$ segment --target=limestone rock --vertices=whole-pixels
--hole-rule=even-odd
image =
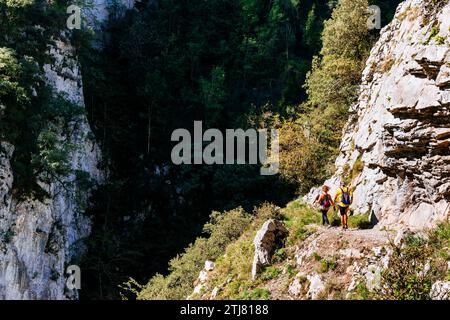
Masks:
[[[208,278],[208,274],[206,270],[201,270],[203,271],[200,271],[198,279],[201,282],[199,283],[203,283],[206,282]]]
[[[398,230],[396,235],[393,241],[394,245],[398,246],[401,245],[405,237],[412,234],[410,230],[402,228],[403,229]]]
[[[352,279],[352,280],[349,285],[347,289],[347,292],[351,292],[354,291],[358,284],[359,283],[355,280],[357,279]]]
[[[271,256],[272,252],[278,241],[284,238],[288,233],[287,229],[285,227],[282,222],[272,219],[270,219],[265,222],[261,228],[257,233],[253,242],[254,243],[255,251],[252,268],[252,278],[255,279],[257,275],[261,270],[262,267],[270,264]]]
[[[379,227],[404,225],[416,229],[428,228],[450,215],[450,130],[450,98],[449,75],[450,62],[449,27],[450,5],[448,1],[433,5],[426,1],[406,0],[400,4],[392,22],[382,30],[379,40],[372,50],[362,77],[359,100],[350,109],[352,114],[344,130],[339,155],[336,161],[336,173],[325,184],[333,187],[331,193],[335,192],[346,166],[352,168],[357,159],[365,165],[351,183],[354,193],[354,201],[351,207],[356,214],[370,213],[373,221],[378,221]],[[305,198],[309,203],[313,202],[320,189],[313,189]],[[437,31],[437,35],[445,39],[445,43],[436,43],[431,35]],[[388,71],[384,67],[389,60],[393,64]]]
[[[432,286],[432,288],[430,294],[430,298],[434,300],[450,300],[450,281],[436,281]]]
[[[302,285],[297,277],[289,286],[288,291],[291,295],[295,296],[299,296],[302,290]]]
[[[380,266],[374,265],[369,265],[365,274],[366,284],[367,288],[371,291],[373,291],[380,288],[381,278],[381,274],[382,270]]]
[[[214,287],[211,293],[210,298],[211,299],[215,299],[217,296],[220,290],[220,288],[218,287]]]
[[[204,270],[208,271],[212,271],[213,270],[215,266],[214,262],[210,261],[205,261],[205,263]]]
[[[83,247],[79,245],[81,239],[89,236],[91,225],[89,218],[81,212],[80,207],[87,203],[91,190],[80,190],[77,184],[75,175],[71,174],[49,184],[38,183],[50,196],[47,200],[17,199],[11,189],[14,174],[11,167],[11,158],[14,147],[1,141],[0,168],[0,235],[4,236],[0,240],[0,299],[77,299],[77,291],[66,290],[66,267],[72,264],[73,259],[83,253]],[[51,50],[54,60],[54,64],[44,66],[47,83],[72,102],[84,106],[81,76],[78,64],[73,58],[73,49],[70,45],[56,40],[56,45]],[[76,147],[68,156],[72,171],[79,170],[88,173],[91,180],[98,183],[102,182],[104,174],[96,167],[101,158],[99,146],[90,138],[91,131],[86,118],[83,114],[71,125],[70,134],[60,132],[61,136]],[[77,192],[81,195],[77,198],[74,196]]]
[[[442,66],[436,80],[436,85],[439,87],[444,87],[442,88],[449,87],[450,87],[450,65],[446,64]]]
[[[363,257],[363,255],[359,250],[351,248],[346,248],[348,249],[341,249],[339,252],[339,254],[347,258],[354,258],[358,259],[362,257]]]
[[[325,286],[321,278],[318,274],[314,274],[312,275],[308,275],[307,278],[310,284],[309,289],[307,293],[308,297],[313,300],[317,299],[318,295],[325,289]]]

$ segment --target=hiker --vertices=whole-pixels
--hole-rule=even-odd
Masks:
[[[328,193],[330,189],[328,186],[324,185],[323,187],[322,185],[322,194],[316,198],[316,202],[320,204],[320,210],[322,214],[322,225],[326,225],[326,224],[330,225],[327,214],[331,206],[334,206],[334,202],[330,194]]]
[[[340,186],[340,187],[337,191],[334,198],[334,203],[338,206],[340,215],[341,217],[341,223],[342,227],[344,230],[348,229],[348,215],[351,203],[353,202],[351,191],[346,185],[345,181],[341,181]]]

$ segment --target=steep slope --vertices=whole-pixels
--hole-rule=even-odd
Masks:
[[[372,50],[363,74],[361,92],[357,104],[351,107],[353,114],[345,127],[339,155],[336,161],[336,174],[324,183],[335,189],[341,178],[351,181],[355,198],[352,207],[355,213],[370,213],[373,220],[378,220],[381,225],[402,224],[417,228],[428,227],[437,221],[449,216],[450,196],[450,126],[450,80],[449,76],[450,58],[450,5],[449,1],[424,1],[408,0],[399,5],[394,20],[382,30],[380,39]],[[311,203],[319,191],[315,189],[305,198]]]
[[[345,231],[337,227],[328,228],[318,225],[318,212],[310,208],[300,200],[296,200],[283,209],[272,208],[273,216],[277,216],[285,225],[289,234],[283,242],[268,236],[265,244],[269,249],[269,258],[256,277],[252,277],[252,256],[261,256],[261,249],[257,243],[261,238],[261,232],[270,232],[258,222],[261,212],[257,212],[256,218],[243,233],[239,239],[228,245],[223,255],[213,261],[205,261],[205,266],[194,283],[195,287],[188,299],[281,299],[285,300],[328,299],[450,299],[450,284],[448,280],[450,231],[448,222],[440,225],[434,230],[413,233],[402,230],[397,232],[389,229],[359,229],[367,226],[355,216],[350,217],[351,228]],[[138,298],[146,298],[149,288],[145,286]],[[333,225],[337,225],[338,217],[332,214]]]

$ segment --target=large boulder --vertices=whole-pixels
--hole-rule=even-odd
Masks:
[[[257,275],[261,270],[265,266],[270,264],[271,258],[273,251],[277,245],[281,240],[287,236],[288,232],[282,222],[272,219],[267,220],[261,228],[257,233],[254,242],[255,251],[252,269],[252,279],[255,279]]]

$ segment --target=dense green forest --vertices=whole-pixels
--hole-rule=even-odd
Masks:
[[[175,128],[192,128],[193,120],[202,120],[206,128],[244,128],[252,126],[249,121],[267,112],[288,116],[306,96],[302,84],[311,65],[312,56],[320,50],[320,32],[324,21],[332,12],[326,1],[307,1],[301,5],[286,1],[160,1],[158,6],[144,5],[140,10],[120,14],[120,7],[105,28],[106,45],[101,52],[83,54],[83,71],[89,116],[95,132],[111,160],[112,170],[111,182],[97,191],[94,202],[98,205],[93,208],[97,228],[90,240],[92,251],[101,253],[84,262],[84,269],[92,270],[92,278],[85,278],[87,288],[93,288],[93,295],[106,297],[92,284],[102,282],[103,292],[114,293],[116,285],[130,276],[143,281],[155,272],[164,272],[168,260],[198,235],[212,210],[223,210],[241,206],[249,210],[265,200],[281,204],[292,198],[296,186],[274,177],[259,176],[259,166],[172,166],[170,159],[170,135]],[[134,216],[124,224],[123,215]]]
[[[304,192],[330,174],[339,143],[341,129],[347,118],[348,107],[356,97],[357,87],[364,62],[379,30],[369,31],[366,26],[368,2],[364,1],[342,1],[342,8],[333,14],[334,24],[327,22],[337,5],[336,1],[307,0],[303,1],[284,0],[270,1],[252,0],[182,1],[165,0],[137,3],[137,10],[127,11],[117,3],[101,33],[104,47],[87,50],[85,45],[80,45],[87,107],[90,123],[110,162],[110,181],[95,193],[90,213],[95,217],[95,229],[89,240],[89,252],[81,265],[85,271],[83,298],[116,298],[120,289],[116,286],[130,276],[143,283],[155,272],[166,273],[168,260],[199,235],[212,210],[229,210],[239,206],[249,211],[264,201],[282,205],[299,193]],[[170,160],[170,135],[175,128],[192,128],[193,120],[202,120],[205,128],[231,128],[268,127],[281,129],[281,175],[271,177],[259,176],[259,166],[205,166],[173,166]],[[399,1],[372,1],[384,10],[383,25],[390,20]],[[305,129],[313,133],[306,138]],[[328,32],[321,33],[328,23]]]

